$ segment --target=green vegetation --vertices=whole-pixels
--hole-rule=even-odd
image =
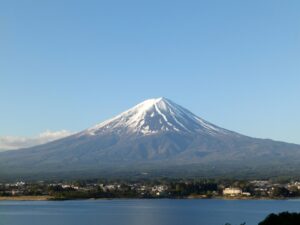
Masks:
[[[300,213],[296,213],[282,212],[283,213],[275,214],[273,213],[269,215],[261,222],[257,225],[299,225],[300,223]],[[224,225],[230,225],[232,224],[227,223]],[[242,223],[241,225],[246,225],[246,223]]]
[[[283,213],[275,214],[271,214],[263,221],[258,224],[259,225],[299,225],[300,223],[300,213],[296,213],[282,212]]]
[[[49,196],[55,199],[84,199],[93,198],[97,199],[102,198],[218,198],[222,197],[227,198],[235,198],[250,199],[267,198],[276,199],[300,197],[300,182],[294,181],[287,181],[287,183],[281,183],[270,180],[233,180],[227,179],[223,180],[209,179],[181,179],[183,180],[162,178],[153,180],[121,180],[123,179],[111,180],[98,179],[92,180],[58,181],[46,181],[32,182],[0,183],[0,196]]]

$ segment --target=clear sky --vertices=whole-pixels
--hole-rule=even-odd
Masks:
[[[164,96],[189,109],[201,117],[215,124],[251,136],[300,143],[300,0],[253,0],[249,1],[231,0],[209,0],[204,1],[196,0],[135,0],[117,1],[113,0],[101,1],[30,0],[26,1],[0,0],[0,135],[34,136],[48,129],[55,131],[64,129],[72,131],[79,131],[111,117],[148,98]]]

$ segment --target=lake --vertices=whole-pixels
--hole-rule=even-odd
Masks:
[[[248,225],[255,225],[270,213],[275,212],[289,211],[294,212],[300,212],[300,200],[202,200],[174,200],[164,199],[162,200],[94,200],[72,201],[4,201],[0,202],[0,225],[223,225],[228,222],[234,225],[238,225],[244,221]]]

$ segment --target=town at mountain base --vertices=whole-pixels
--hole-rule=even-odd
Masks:
[[[253,178],[258,177],[263,178],[277,176],[300,176],[300,145],[292,144],[265,139],[252,138],[217,126],[201,118],[170,100],[165,98],[158,98],[145,101],[117,116],[78,133],[52,142],[30,148],[4,152],[0,153],[0,178],[34,178],[38,179],[47,177],[52,178],[62,177],[67,178],[118,176],[145,177],[158,176],[183,177],[249,177]]]

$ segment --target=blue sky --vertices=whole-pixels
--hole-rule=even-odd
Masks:
[[[175,1],[148,1],[144,0],[134,1],[76,1],[52,0],[46,1],[32,0],[28,1],[0,0],[0,102],[1,106],[0,135],[32,136],[47,130],[62,130],[79,131],[113,116],[134,105],[148,98],[164,96],[191,110],[196,114],[209,121],[223,127],[252,136],[286,141],[300,144],[300,100],[300,2],[271,0],[233,1]]]

